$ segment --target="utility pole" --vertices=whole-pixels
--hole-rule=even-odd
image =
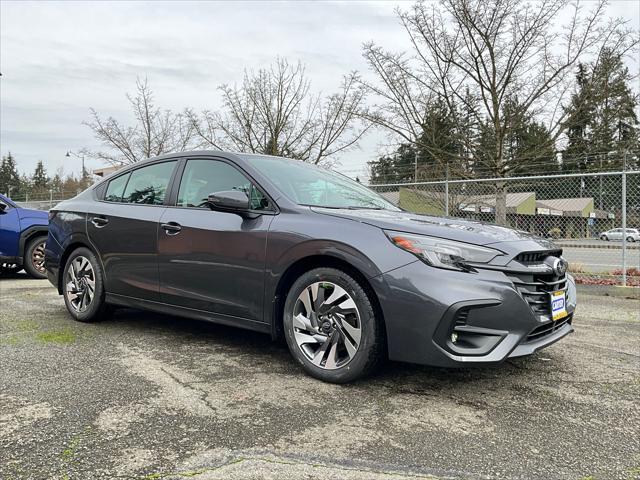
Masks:
[[[87,173],[85,169],[85,157],[84,153],[80,154],[78,154],[70,150],[66,153],[65,157],[71,157],[72,155],[76,157],[81,159],[82,170],[81,177],[84,181],[87,177]]]
[[[414,183],[417,183],[418,179],[418,150],[416,146],[416,149],[414,157]]]

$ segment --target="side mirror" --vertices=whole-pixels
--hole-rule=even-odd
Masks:
[[[218,210],[240,212],[249,210],[249,199],[245,192],[237,190],[231,190],[229,191],[223,191],[209,194],[208,201],[212,208]]]
[[[1,200],[0,201],[0,213],[4,213],[8,206],[6,203]]]

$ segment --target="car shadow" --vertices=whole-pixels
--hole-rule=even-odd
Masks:
[[[23,270],[22,270],[18,272],[6,273],[0,273],[0,281],[5,280],[22,280],[33,279]]]
[[[163,341],[185,348],[191,345],[200,348],[209,344],[214,348],[221,348],[255,357],[260,363],[272,365],[277,370],[306,375],[294,363],[284,339],[274,341],[266,334],[205,321],[127,308],[119,308],[110,317],[97,324],[105,328],[112,328],[123,331],[125,335],[141,336],[154,335]],[[374,375],[354,383],[351,385],[382,385],[404,393],[423,394],[423,389],[419,385],[428,386],[428,390],[451,387],[460,384],[490,381],[498,377],[523,376],[531,374],[531,370],[535,370],[535,356],[508,360],[502,364],[476,367],[446,368],[425,366],[389,361],[383,362]]]

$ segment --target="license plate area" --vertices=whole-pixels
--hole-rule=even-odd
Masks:
[[[553,321],[559,320],[565,318],[568,314],[566,308],[566,290],[559,290],[550,292],[550,301],[552,317]]]

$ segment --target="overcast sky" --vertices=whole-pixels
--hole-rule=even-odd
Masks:
[[[51,174],[64,163],[65,172],[80,171],[79,160],[63,156],[68,149],[99,148],[88,127],[82,125],[91,106],[103,115],[125,120],[131,118],[125,94],[134,90],[137,76],[148,78],[160,106],[180,110],[186,107],[215,109],[220,98],[215,88],[220,84],[240,82],[244,68],[255,69],[268,66],[277,55],[305,63],[314,90],[330,92],[337,88],[343,74],[351,70],[367,70],[361,54],[362,43],[372,40],[388,49],[407,49],[407,40],[394,14],[396,5],[408,7],[411,3],[372,1],[358,1],[339,3],[317,2],[91,2],[44,2],[36,3],[1,1],[0,6],[0,148],[3,155],[10,151],[17,158],[19,170],[31,173],[40,158]],[[372,133],[362,142],[361,148],[341,155],[338,169],[353,176],[364,171],[365,162],[374,159],[385,139],[381,133]],[[640,23],[640,3],[636,0],[613,1],[609,14],[631,19],[637,27]],[[86,161],[89,168],[102,166],[98,161]]]

